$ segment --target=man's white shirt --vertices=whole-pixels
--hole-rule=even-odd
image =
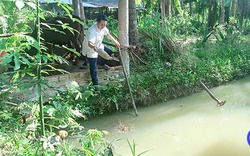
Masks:
[[[94,25],[89,28],[87,32],[86,37],[83,42],[82,47],[82,53],[85,57],[87,55],[88,58],[96,58],[98,57],[98,53],[88,46],[88,42],[90,41],[99,49],[105,50],[104,49],[104,45],[102,43],[104,36],[105,35],[109,34],[109,30],[105,27],[101,30],[98,29],[97,24],[96,22]]]

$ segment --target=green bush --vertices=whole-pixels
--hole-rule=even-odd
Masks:
[[[240,78],[250,73],[250,53],[248,40],[238,34],[231,34],[233,35],[228,35],[222,40],[215,43],[207,43],[203,46],[198,48],[194,45],[190,47],[188,52],[183,52],[179,55],[171,55],[171,63],[163,61],[159,57],[148,61],[148,65],[132,70],[132,87],[134,90],[138,102],[142,104],[150,104],[149,101],[158,102],[190,94],[199,90],[199,80],[203,80],[211,86],[215,86],[229,82]],[[158,51],[153,51],[149,52],[157,55]]]
[[[75,81],[73,84],[68,85],[67,90],[63,91],[58,91],[58,94],[52,97],[51,98],[48,103],[51,105],[59,105],[78,110],[84,115],[88,117],[93,116],[105,114],[109,112],[112,112],[116,110],[119,110],[128,106],[120,105],[119,104],[119,99],[125,95],[126,95],[124,91],[123,80],[119,79],[111,79],[109,83],[101,85],[97,88],[90,84],[91,85],[83,86],[79,86]]]
[[[88,130],[87,132],[83,131],[83,127],[78,124],[74,119],[77,119],[84,116],[80,112],[66,105],[62,105],[59,103],[52,103],[55,105],[44,105],[46,131],[46,135],[41,137],[38,130],[40,126],[38,121],[39,115],[38,109],[38,105],[33,102],[29,103],[24,103],[16,107],[5,105],[1,105],[0,118],[1,127],[0,128],[0,155],[15,155],[19,156],[26,155],[81,155],[91,156],[105,153],[110,144],[105,138],[102,132],[95,130]],[[81,138],[85,138],[81,142],[81,148],[77,148],[71,145],[64,140],[60,134],[61,129],[68,135],[81,135]],[[26,122],[24,122],[23,117],[26,117]]]

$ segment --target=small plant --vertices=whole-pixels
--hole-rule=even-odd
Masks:
[[[144,154],[150,150],[147,150],[143,152],[139,153],[141,154],[136,154],[136,145],[133,139],[133,143],[131,143],[127,138],[127,141],[129,145],[132,156],[140,156]]]
[[[112,153],[112,148],[111,150],[110,144],[104,137],[104,136],[103,132],[99,131],[95,129],[91,129],[86,132],[85,137],[84,137],[81,139],[80,140],[81,145],[87,156],[103,155],[105,154]]]

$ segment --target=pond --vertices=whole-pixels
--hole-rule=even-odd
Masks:
[[[186,97],[147,107],[138,107],[139,117],[134,117],[134,111],[132,110],[120,113],[118,112],[114,114],[89,120],[82,123],[85,128],[95,128],[108,131],[107,139],[113,141],[113,145],[116,156],[117,155],[127,156],[132,155],[128,145],[127,138],[131,143],[135,141],[137,154],[149,150],[142,156],[178,156],[182,155],[189,156],[250,156],[250,147],[247,142],[247,135],[250,130],[250,77],[245,78],[229,84],[210,89],[219,100],[226,100],[225,106],[217,107],[217,102],[210,98],[209,96],[205,91]],[[123,138],[121,140],[117,141],[114,140],[119,138]]]

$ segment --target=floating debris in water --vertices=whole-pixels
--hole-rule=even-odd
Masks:
[[[109,136],[109,131],[105,130],[102,130],[102,133],[107,136],[108,134]]]
[[[119,133],[125,134],[132,131],[133,130],[133,126],[128,126],[120,122],[117,124],[116,123],[115,130],[116,131]]]

